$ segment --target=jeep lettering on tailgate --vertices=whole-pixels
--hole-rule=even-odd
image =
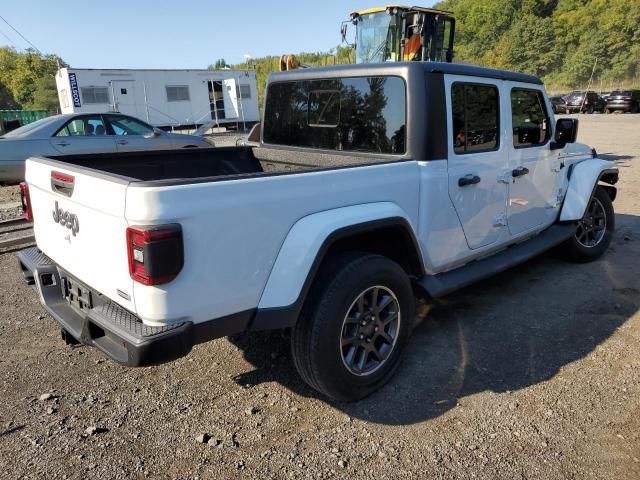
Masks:
[[[58,223],[62,226],[67,228],[71,230],[75,237],[79,230],[79,221],[77,215],[76,215],[64,210],[58,206],[58,202],[56,200],[55,205],[53,212],[53,216],[54,222]]]

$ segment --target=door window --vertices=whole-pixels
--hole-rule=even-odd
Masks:
[[[54,135],[58,137],[65,136],[87,136],[106,135],[106,129],[102,117],[98,115],[99,116],[89,116],[72,119],[65,124],[61,129]]]
[[[491,85],[458,83],[453,83],[451,92],[452,100],[453,139],[454,150],[456,154],[474,153],[497,150],[499,145],[499,106],[498,102],[499,98],[497,86]]]
[[[536,146],[545,144],[549,137],[549,118],[546,110],[543,93],[540,90],[522,89],[513,88],[511,92],[512,120],[513,132],[513,145],[517,148],[523,148]]]
[[[132,135],[149,136],[153,134],[153,127],[150,126],[142,122],[129,117],[107,116],[109,124],[115,135],[121,136],[124,135]]]

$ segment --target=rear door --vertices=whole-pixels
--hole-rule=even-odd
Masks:
[[[103,117],[99,114],[83,115],[71,118],[51,137],[50,142],[53,148],[62,155],[73,155],[89,153],[112,153],[116,151],[116,145],[113,136],[108,133]]]
[[[167,136],[160,134],[156,134],[153,127],[139,120],[126,116],[104,114],[110,132],[114,135],[117,151],[122,152],[128,152],[150,150],[164,150],[172,148],[172,142]]]
[[[498,241],[501,233],[506,227],[506,206],[507,186],[499,177],[506,168],[508,160],[507,146],[500,134],[501,97],[499,92],[502,81],[490,79],[479,79],[470,81],[469,77],[459,76],[447,76],[445,81],[447,91],[448,129],[450,133],[448,171],[449,195],[462,225],[469,248],[473,249],[488,246]]]
[[[34,231],[38,247],[65,271],[80,281],[130,310],[135,311],[133,302],[132,281],[129,275],[126,241],[125,201],[128,180],[108,176],[71,166],[62,162],[45,159],[29,159],[26,165],[26,180],[29,185],[30,197],[34,214]]]
[[[560,176],[560,160],[556,151],[551,151],[550,144],[552,135],[550,110],[542,86],[512,82],[505,82],[505,92],[509,97],[510,107],[507,122],[512,134],[507,141],[512,145],[509,156],[509,166],[506,176],[510,178],[507,210],[509,231],[512,235],[516,236],[549,224],[555,220],[559,204],[558,195]]]

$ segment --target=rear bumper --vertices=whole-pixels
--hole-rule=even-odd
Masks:
[[[209,340],[242,332],[246,330],[253,316],[253,311],[248,311],[201,323],[183,322],[160,327],[147,326],[136,316],[97,292],[88,289],[92,295],[91,308],[81,308],[71,305],[64,297],[63,283],[66,273],[49,258],[36,248],[32,247],[18,252],[17,257],[26,282],[38,292],[41,302],[50,315],[61,325],[64,330],[78,341],[86,345],[97,347],[118,363],[129,366],[145,366],[168,362],[187,355],[194,345]]]

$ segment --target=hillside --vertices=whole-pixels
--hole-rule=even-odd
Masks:
[[[456,18],[456,59],[483,65],[522,71],[543,77],[549,87],[577,87],[587,84],[597,58],[594,75],[595,85],[607,89],[624,84],[640,84],[640,0],[482,0],[445,0],[436,7],[454,11]]]
[[[521,71],[541,76],[550,90],[563,91],[586,86],[597,58],[594,76],[594,88],[608,90],[621,86],[640,85],[640,0],[482,0],[445,0],[435,7],[453,11],[457,21],[455,50],[456,60],[487,66]],[[302,62],[311,65],[321,65],[334,63],[349,63],[354,55],[347,48],[339,47],[328,52],[306,53],[297,54]],[[251,60],[257,71],[259,98],[263,98],[264,84],[269,73],[278,70],[279,57],[272,56]],[[234,68],[246,68],[245,63]]]

